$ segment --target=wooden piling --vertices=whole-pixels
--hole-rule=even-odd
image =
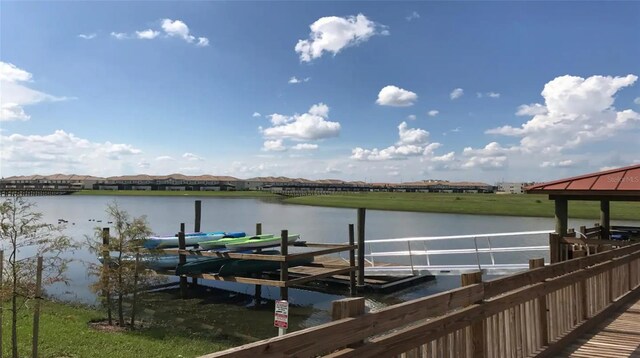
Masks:
[[[358,253],[357,257],[358,263],[358,270],[357,285],[359,289],[363,289],[365,284],[364,278],[365,264],[365,228],[366,208],[357,208],[357,225],[358,234],[357,238],[358,246]]]
[[[538,319],[540,323],[540,331],[541,345],[544,346],[548,345],[549,341],[548,334],[548,312],[546,295],[545,295],[538,298],[538,312],[539,316]],[[544,258],[539,258],[535,259],[529,259],[529,269],[539,268],[545,266],[544,262]]]
[[[354,298],[357,294],[356,285],[356,271],[350,271],[349,276],[350,281],[349,285],[350,291],[350,296]],[[349,223],[348,228],[349,245],[353,246],[355,243],[354,225]],[[349,264],[352,269],[356,265],[355,258],[355,250],[350,248],[349,253]]]
[[[194,231],[196,232],[200,232],[201,230],[201,204],[202,204],[201,200],[196,200],[195,203],[195,214]]]
[[[338,300],[332,302],[332,308],[331,312],[333,321],[339,320],[345,318],[355,317],[363,315],[365,312],[365,301],[363,297],[355,297],[351,298],[347,298]]]
[[[485,351],[485,334],[484,319],[478,319],[473,323],[471,325],[471,330],[472,357],[477,358],[484,357]],[[482,274],[481,270],[476,272],[461,274],[461,286],[467,286],[482,283]],[[477,303],[482,303],[482,301],[478,301]]]
[[[288,230],[281,230],[281,255],[286,256],[288,255]],[[284,282],[288,281],[288,264],[285,260],[280,263],[280,281]],[[288,300],[288,287],[281,287],[280,292],[281,300]]]
[[[132,296],[131,320],[130,326],[133,330],[135,327],[135,317],[137,306],[137,293],[138,289],[139,271],[139,266],[140,254],[138,250],[136,250],[135,260],[134,275],[134,288]]]
[[[261,306],[262,286],[263,285],[255,285],[254,300],[256,308],[258,308]],[[262,223],[256,223],[255,235],[262,235]],[[259,272],[255,275],[259,278],[263,277],[262,276],[262,273]],[[260,248],[256,250],[256,253],[261,253],[262,250]]]
[[[262,223],[256,223],[256,235],[262,235]]]
[[[555,233],[550,233],[549,236],[550,258],[550,263],[556,263],[560,261],[560,237],[559,235]]]
[[[185,229],[185,224],[181,222],[180,226],[180,230],[178,234],[178,242],[180,250],[186,250]],[[187,298],[187,277],[181,274],[180,279],[180,291],[182,300]],[[186,262],[186,254],[179,254],[179,264],[183,266]]]
[[[112,316],[111,302],[110,291],[110,281],[109,277],[110,267],[110,229],[107,227],[102,229],[102,235],[103,245],[102,249],[103,263],[102,277],[103,281],[103,294],[106,305],[107,311],[108,321],[109,325],[113,325]]]
[[[43,256],[38,256],[37,259],[36,282],[35,294],[34,311],[33,324],[32,347],[32,354],[33,358],[37,358],[38,356],[39,325],[40,317],[41,290],[42,282],[43,260]]]

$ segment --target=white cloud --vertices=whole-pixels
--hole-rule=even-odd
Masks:
[[[396,144],[380,150],[378,148],[370,149],[366,149],[359,147],[354,148],[352,151],[351,159],[362,161],[373,161],[396,160],[400,160],[415,156],[432,156],[435,149],[439,148],[442,144],[438,143],[433,143],[427,144],[429,133],[423,129],[415,128],[407,128],[407,122],[402,122],[398,127],[399,140]]]
[[[411,21],[415,19],[419,19],[420,18],[420,14],[418,12],[414,11],[404,19],[408,20],[406,21]]]
[[[35,167],[50,172],[72,172],[97,173],[114,166],[119,167],[122,161],[128,158],[134,159],[143,152],[129,144],[113,143],[108,141],[101,143],[92,142],[61,130],[57,130],[51,134],[45,135],[31,135],[13,134],[6,136],[0,135],[0,140],[2,144],[2,150],[0,158],[4,168],[14,170],[26,167],[31,170]]]
[[[545,114],[547,113],[547,109],[545,106],[538,103],[533,103],[531,104],[524,104],[519,106],[517,110],[516,115],[521,116],[533,116],[541,114]]]
[[[191,35],[189,27],[183,21],[179,20],[174,20],[166,18],[162,20],[161,25],[162,29],[168,36],[180,38],[188,43],[192,43],[196,40],[195,36]],[[198,37],[197,39],[196,46],[204,47],[209,45],[209,40],[205,37]]]
[[[157,161],[175,161],[175,158],[174,158],[170,156],[159,156],[154,159]]]
[[[430,110],[428,113],[429,116],[433,117],[437,116],[440,112],[437,110]]]
[[[98,35],[95,33],[90,33],[88,34],[81,34],[77,35],[77,37],[83,39],[88,40],[93,39]]]
[[[381,89],[378,95],[378,99],[376,101],[377,104],[387,106],[403,107],[410,106],[414,104],[418,97],[416,93],[391,85],[388,85]]]
[[[463,96],[464,92],[465,91],[461,88],[455,88],[450,94],[450,99],[454,100],[459,98]]]
[[[270,116],[273,126],[262,130],[264,136],[271,139],[284,139],[286,138],[296,140],[314,140],[338,136],[341,127],[339,122],[332,122],[327,120],[328,118],[329,107],[322,103],[318,103],[310,108],[308,113],[300,114],[296,114],[292,116],[285,116],[277,114],[273,114]]]
[[[292,76],[288,81],[289,84],[297,84],[305,82],[307,82],[311,79],[310,77],[306,77],[306,78],[299,79],[295,76]]]
[[[489,92],[485,94],[487,95],[487,96],[491,98],[500,98],[501,94],[496,92]]]
[[[469,158],[463,163],[461,167],[465,169],[477,168],[486,170],[497,169],[501,169],[505,167],[507,163],[507,156],[496,156],[488,157],[474,156]]]
[[[318,145],[316,144],[304,143],[299,143],[292,147],[291,148],[291,149],[296,150],[314,150],[318,148]]]
[[[274,140],[267,140],[264,142],[262,150],[265,151],[285,151],[286,149],[283,144],[283,140],[281,139],[278,139]]]
[[[587,78],[566,75],[558,77],[547,83],[541,93],[545,100],[545,105],[527,105],[519,107],[517,114],[524,115],[528,113],[534,116],[520,127],[505,126],[491,129],[485,133],[520,137],[520,148],[524,151],[530,153],[558,153],[566,149],[576,148],[587,143],[605,140],[623,131],[640,128],[640,114],[630,109],[619,111],[613,107],[616,93],[624,87],[630,86],[636,82],[638,76],[630,75],[624,77],[594,76]]]
[[[258,112],[254,112],[252,115],[252,117],[257,118],[261,117],[261,114]]]
[[[137,164],[138,167],[142,169],[146,169],[150,168],[151,164],[147,161],[148,160],[142,159]]]
[[[339,169],[334,167],[328,166],[325,170],[326,173],[335,174],[343,173],[341,172],[343,171]]]
[[[0,62],[0,121],[29,120],[30,116],[25,112],[23,106],[32,105],[43,102],[51,102],[62,101],[70,99],[66,97],[56,97],[27,87],[24,83],[32,83],[32,74],[10,63]]]
[[[136,31],[136,37],[139,39],[153,39],[159,36],[160,32],[151,29],[147,29],[147,30],[140,31]]]
[[[184,153],[181,157],[189,161],[202,161],[205,159],[195,154],[188,152]]]
[[[129,37],[130,36],[125,33],[113,32],[111,32],[110,35],[115,38],[119,40],[128,39]]]
[[[416,115],[412,114],[410,115],[408,115],[407,118],[409,120],[416,120],[417,116],[416,118]]]
[[[636,97],[638,98],[635,98],[634,103],[640,105],[640,97]]]
[[[198,37],[198,41],[196,44],[197,47],[205,47],[209,46],[209,39],[205,37]]]
[[[329,52],[335,55],[345,48],[353,46],[366,41],[371,37],[378,34],[386,35],[388,32],[384,27],[370,20],[364,14],[359,14],[356,16],[350,16],[345,18],[334,16],[320,18],[310,25],[310,38],[306,40],[299,40],[295,46],[295,50],[299,55],[301,62],[309,62],[314,59],[321,57],[324,52]]]
[[[545,161],[540,164],[540,167],[546,168],[549,167],[553,168],[554,167],[571,167],[575,165],[576,164],[573,160],[567,159],[569,160],[555,161]]]

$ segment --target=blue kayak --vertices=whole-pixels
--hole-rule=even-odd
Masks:
[[[245,232],[230,232],[218,231],[216,232],[193,233],[185,234],[185,242],[186,246],[194,246],[203,241],[209,241],[224,238],[237,238],[246,236]],[[143,246],[148,249],[174,248],[178,246],[178,236],[153,236],[148,238],[144,241]]]

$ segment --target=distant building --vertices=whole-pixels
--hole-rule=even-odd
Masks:
[[[525,192],[524,188],[528,185],[529,185],[529,183],[523,182],[502,182],[497,184],[497,193],[508,194],[524,194]]]

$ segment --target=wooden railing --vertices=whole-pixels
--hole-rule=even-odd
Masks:
[[[355,312],[334,314],[334,318],[346,317],[318,326],[204,356],[208,358],[219,357],[380,357],[384,356],[423,357],[508,357],[553,356],[569,342],[620,307],[640,297],[640,243],[609,251],[545,266],[542,259],[531,260],[531,270],[483,283],[480,272],[462,275],[463,287],[359,315],[363,311],[364,299],[333,302],[335,307],[344,308],[355,304]]]

